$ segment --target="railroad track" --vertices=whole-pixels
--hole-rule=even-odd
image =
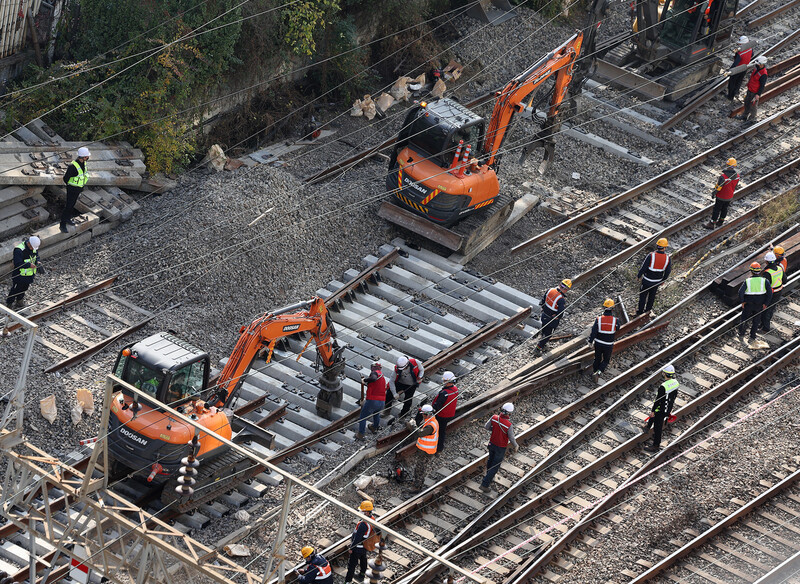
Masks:
[[[649,438],[641,433],[641,423],[649,410],[661,366],[674,362],[682,384],[676,408],[681,420],[666,431],[664,442],[677,440],[683,427],[690,423],[701,405],[721,399],[735,386],[731,379],[741,382],[763,365],[758,354],[742,348],[729,331],[738,319],[738,310],[731,309],[652,356],[633,348],[633,356],[615,358],[615,378],[598,389],[580,384],[561,393],[561,401],[551,400],[534,420],[518,423],[520,451],[507,456],[495,481],[503,495],[487,495],[479,490],[479,480],[485,470],[486,451],[477,449],[437,464],[436,479],[428,480],[428,490],[408,501],[390,500],[391,509],[381,509],[382,520],[429,548],[444,554],[467,567],[482,568],[480,576],[497,581],[508,578],[544,546],[554,543],[581,515],[566,520],[585,504],[604,498],[646,463],[647,457],[636,447]],[[387,554],[388,576],[394,581],[427,583],[438,576],[438,569],[427,566],[420,557],[402,548]],[[794,325],[800,317],[800,306],[791,294],[775,317],[776,327],[775,344],[783,344],[792,338]],[[336,558],[346,550],[346,529],[338,530],[343,539],[336,542],[319,541],[328,557]],[[584,365],[591,361],[590,354],[577,359]],[[595,472],[604,476],[593,480]]]

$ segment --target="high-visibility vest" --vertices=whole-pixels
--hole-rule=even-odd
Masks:
[[[451,418],[455,416],[459,391],[456,385],[451,385],[441,388],[440,393],[445,391],[445,402],[444,404],[437,413],[438,416],[444,418]]]
[[[420,436],[417,440],[417,448],[428,454],[435,454],[437,449],[438,442],[439,428],[438,422],[434,416],[432,416],[423,422],[422,428],[431,425],[434,429],[433,434],[426,436]]]
[[[746,285],[745,295],[761,295],[766,294],[766,281],[763,277],[759,276],[755,276],[749,278],[745,281]]]
[[[509,442],[508,433],[511,426],[511,422],[507,415],[495,414],[491,419],[491,432],[490,443],[501,448],[506,448]]]
[[[75,166],[78,172],[77,175],[70,178],[67,183],[68,185],[80,188],[84,187],[88,180],[88,173],[81,166],[77,160],[72,162],[73,166]]]
[[[34,276],[36,273],[36,267],[30,267],[26,268],[22,267],[19,270],[19,276]],[[27,260],[29,263],[34,264],[37,262],[37,252],[34,250]],[[24,242],[19,244],[15,247],[24,251],[26,250],[26,245]]]
[[[739,65],[746,65],[750,63],[752,59],[753,53],[753,48],[749,48],[738,52],[740,59]]]
[[[767,71],[766,67],[761,68],[759,69],[757,65],[752,73],[747,85],[748,92],[749,91],[756,94],[759,90],[760,86],[760,79],[762,75],[767,75]]]
[[[550,310],[554,312],[558,312],[558,303],[564,296],[559,292],[557,288],[551,288],[548,292],[545,299],[545,304]]]
[[[724,170],[720,178],[724,178],[722,185],[717,184],[716,189],[717,189],[716,198],[723,200],[731,200],[733,197],[740,178],[738,172],[731,168]]]
[[[784,275],[787,273],[788,269],[788,262],[786,258],[782,258],[778,263],[781,267],[784,273]]]
[[[363,541],[368,539],[372,536],[373,530],[372,525],[366,522],[359,521],[356,526],[356,532],[362,524],[366,525],[367,529],[366,533],[363,540],[355,545],[356,548],[363,548]]]
[[[417,382],[421,381],[419,373],[419,366],[416,360],[410,357],[408,360],[411,366],[414,377]],[[395,378],[397,379],[400,374],[400,369],[395,364]]]
[[[659,273],[665,271],[670,262],[670,257],[668,254],[661,252],[651,252],[650,259],[649,270],[653,272]]]
[[[662,385],[666,394],[668,394],[673,391],[676,391],[680,386],[679,382],[675,379],[667,379]]]
[[[317,573],[314,580],[323,580],[329,577],[332,573],[330,564],[322,556],[318,556],[325,564],[312,564],[316,569]]]
[[[365,400],[386,401],[386,393],[388,384],[384,376],[381,374],[377,379],[368,383],[367,386]]]
[[[774,268],[768,268],[764,270],[770,276],[771,282],[771,287],[774,292],[778,291],[782,289],[782,281],[784,273],[782,267],[779,265]]]
[[[598,330],[598,334],[594,340],[594,342],[606,345],[613,345],[615,333],[617,329],[617,320],[615,317],[608,315],[602,315],[597,318]]]

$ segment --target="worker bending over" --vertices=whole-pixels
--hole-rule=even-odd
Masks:
[[[305,566],[299,570],[296,571],[298,575],[297,581],[301,584],[333,584],[333,576],[330,564],[323,556],[317,553],[313,547],[309,546],[304,546],[301,551],[301,555],[305,560]]]

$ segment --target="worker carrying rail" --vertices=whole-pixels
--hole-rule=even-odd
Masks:
[[[543,351],[545,345],[552,335],[559,323],[566,306],[565,294],[572,288],[572,281],[569,279],[565,279],[560,282],[557,287],[549,289],[540,302],[541,308],[541,317],[540,339],[534,351],[535,356],[539,354]]]
[[[750,266],[751,275],[742,284],[739,290],[739,297],[742,304],[742,312],[738,332],[740,340],[744,341],[744,337],[748,320],[751,320],[750,333],[750,344],[756,340],[756,336],[762,317],[771,301],[773,293],[768,276],[764,275],[759,262],[753,262]]]
[[[664,283],[671,273],[671,256],[665,252],[669,244],[667,238],[660,238],[656,243],[656,250],[648,254],[644,259],[636,278],[641,280],[638,308],[635,316],[643,314],[652,310],[658,288]]]
[[[606,298],[603,304],[604,309],[603,314],[596,319],[587,342],[591,345],[594,342],[595,356],[593,367],[593,379],[598,385],[602,383],[601,376],[609,364],[613,349],[616,334],[619,329],[619,322],[617,318],[613,316],[613,310],[615,303],[611,298]]]

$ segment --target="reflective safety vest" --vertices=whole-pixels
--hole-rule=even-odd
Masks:
[[[411,364],[413,374],[416,381],[420,383],[419,367],[418,362],[412,358],[408,359],[410,366]],[[397,379],[400,374],[400,369],[395,364],[395,378]]]
[[[556,313],[558,312],[558,303],[564,296],[559,292],[557,288],[551,288],[548,292],[545,299],[545,305],[552,311]]]
[[[456,385],[442,387],[439,396],[443,392],[445,393],[444,402],[437,414],[439,417],[446,418],[450,418],[455,417],[456,410],[459,391]]]
[[[778,263],[778,265],[782,268],[784,275],[787,273],[788,269],[788,262],[786,258],[782,258]]]
[[[511,422],[507,415],[495,414],[491,419],[491,432],[490,443],[501,448],[506,448],[509,442],[508,433],[511,426]]]
[[[617,329],[617,318],[609,315],[602,315],[597,318],[598,330],[598,334],[594,340],[594,342],[606,345],[613,345],[615,333]]]
[[[385,402],[388,383],[382,373],[377,379],[368,383],[367,386],[365,399],[368,400],[380,401]]]
[[[768,268],[764,270],[770,276],[771,282],[771,287],[774,292],[778,291],[782,289],[782,282],[784,273],[782,268],[779,264],[776,268]]]
[[[434,430],[433,434],[426,436],[420,436],[417,440],[417,448],[428,454],[435,454],[437,449],[439,432],[439,426],[438,422],[434,416],[431,416],[430,418],[424,421],[421,428],[428,426],[432,426]]]
[[[363,548],[363,542],[371,537],[373,533],[373,529],[372,525],[367,522],[359,521],[356,526],[356,532],[362,524],[366,526],[367,530],[362,541],[355,545],[356,548]]]
[[[651,252],[650,259],[649,270],[657,273],[661,273],[665,271],[670,262],[670,257],[667,253]]]
[[[20,276],[34,276],[36,273],[36,267],[30,267],[26,268],[21,266],[18,271]],[[37,252],[34,250],[26,261],[34,265],[37,261]],[[26,250],[26,245],[24,242],[19,244],[15,247],[24,251]]]
[[[727,168],[722,174],[720,178],[723,178],[723,183],[716,186],[717,191],[715,196],[719,199],[724,200],[731,200],[733,197],[740,178],[738,172],[731,168]]]
[[[757,93],[760,88],[760,79],[762,75],[767,75],[767,71],[766,67],[759,69],[757,66],[752,73],[747,85],[748,92]]]
[[[314,568],[316,568],[317,573],[314,580],[323,580],[328,578],[332,574],[330,563],[320,556],[319,557],[325,564],[312,564]]]
[[[745,295],[762,295],[766,294],[766,281],[763,277],[759,276],[754,276],[747,279],[745,283],[746,285]]]
[[[753,53],[753,49],[751,48],[745,49],[747,50],[738,51],[740,61],[739,65],[746,65],[750,63],[752,59]]]
[[[675,391],[679,388],[680,384],[676,379],[668,379],[662,383],[662,387],[663,387],[666,394]]]
[[[77,160],[72,162],[73,166],[75,166],[78,172],[77,175],[70,178],[67,183],[68,185],[80,188],[84,187],[88,180],[88,173],[81,166]]]

